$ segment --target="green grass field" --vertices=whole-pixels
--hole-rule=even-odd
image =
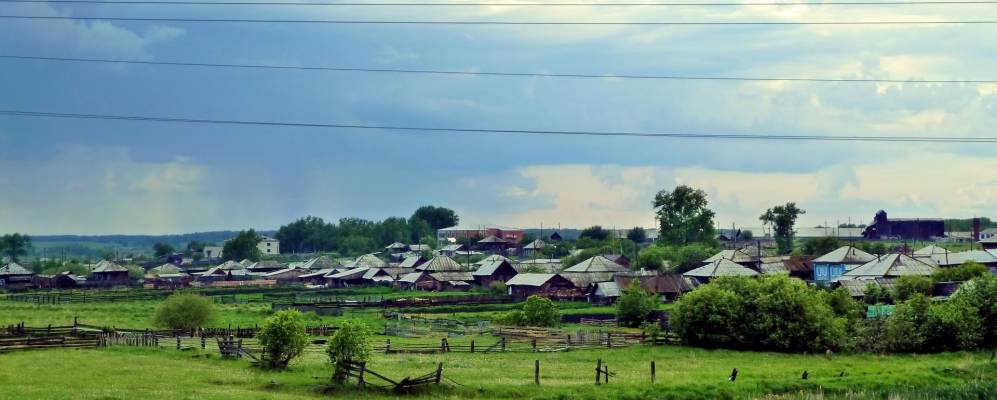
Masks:
[[[454,399],[713,399],[717,398],[820,399],[997,399],[997,363],[990,361],[990,353],[951,353],[928,355],[901,355],[837,354],[833,356],[709,350],[677,346],[635,346],[621,349],[598,349],[551,353],[517,353],[375,354],[368,368],[394,378],[422,375],[433,370],[438,362],[444,363],[444,385],[406,397]],[[0,399],[260,399],[387,398],[396,396],[375,389],[361,392],[352,387],[331,389],[328,384],[331,368],[320,348],[313,347],[286,372],[259,370],[244,360],[221,360],[215,351],[120,347],[46,350],[0,354]],[[152,328],[151,316],[159,301],[46,305],[0,301],[0,326],[22,322],[30,326],[69,325],[77,315],[84,324],[133,328]],[[271,313],[268,303],[219,304],[219,317],[213,326],[252,326],[260,323]],[[475,321],[487,319],[510,308],[505,304],[473,307],[444,307],[409,310],[421,316]],[[377,332],[383,332],[382,310],[352,311],[343,316],[306,315],[309,325],[335,324],[345,318],[364,320]],[[565,313],[612,313],[613,307],[594,307],[579,303],[559,303]],[[615,374],[608,385],[594,386],[594,367],[601,358]],[[412,343],[438,344],[442,334],[421,338],[390,338],[393,344]],[[541,362],[541,386],[533,385],[534,360]],[[650,384],[650,361],[657,364],[657,385]],[[478,346],[494,343],[497,338],[477,336]],[[738,380],[728,383],[731,368],[739,368]],[[472,337],[450,338],[454,346],[469,341]],[[374,340],[379,346],[388,337],[377,335]],[[805,369],[810,379],[799,379]]]

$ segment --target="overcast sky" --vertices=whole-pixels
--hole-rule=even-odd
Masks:
[[[464,222],[523,226],[654,226],[651,204],[655,191],[684,183],[705,189],[722,225],[756,226],[763,209],[792,200],[808,211],[800,223],[807,226],[845,220],[868,222],[878,208],[898,217],[964,217],[997,215],[997,145],[738,141],[362,131],[88,120],[32,119],[0,116],[0,232],[47,234],[166,233],[245,228],[271,229],[301,216],[382,218],[408,215],[421,204],[454,207]],[[0,59],[0,108],[32,111],[409,126],[567,130],[835,135],[990,136],[997,125],[997,84],[908,84],[630,80],[418,75],[67,63]],[[823,26],[424,26],[28,21],[4,20],[0,27],[0,54],[164,61],[562,73],[903,79],[997,79],[997,40],[997,25]],[[533,7],[365,8],[2,4],[0,14],[225,18],[599,21],[796,21],[997,19],[996,6]]]

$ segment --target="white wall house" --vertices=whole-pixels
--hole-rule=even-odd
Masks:
[[[277,239],[267,236],[261,236],[261,240],[257,247],[263,255],[275,255],[280,253],[279,248],[279,242]]]

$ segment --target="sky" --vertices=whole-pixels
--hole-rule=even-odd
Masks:
[[[781,26],[481,26],[269,24],[39,20],[4,20],[0,25],[0,55],[13,55],[159,61],[608,75],[601,79],[436,75],[127,65],[0,59],[0,110],[321,123],[505,129],[769,134],[990,137],[997,122],[997,84],[752,82],[622,79],[609,76],[628,74],[924,80],[997,80],[997,40],[997,25]],[[651,204],[656,191],[686,184],[706,190],[719,225],[759,226],[758,216],[770,206],[793,201],[807,211],[799,225],[869,221],[879,208],[896,217],[967,217],[997,215],[997,160],[994,144],[769,141],[557,136],[333,129],[0,117],[0,231],[39,234],[151,234],[251,228],[273,229],[302,216],[383,218],[410,215],[416,207],[430,203],[455,209],[464,223],[528,227],[655,226]],[[938,21],[997,19],[996,5],[651,7],[409,7],[185,6],[0,3],[0,15],[309,19],[565,21]]]

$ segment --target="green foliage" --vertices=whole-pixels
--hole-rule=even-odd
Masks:
[[[638,262],[644,269],[663,270],[670,265],[671,247],[654,244],[641,250],[638,256]]]
[[[892,299],[893,293],[889,290],[874,283],[870,283],[866,285],[864,293],[864,302],[869,305],[871,305],[888,302]]]
[[[894,352],[910,352],[920,350],[924,347],[927,340],[924,327],[927,322],[930,303],[925,296],[919,294],[913,296],[907,301],[898,305],[887,320],[885,328],[885,348]]]
[[[298,356],[304,351],[309,339],[302,314],[296,310],[289,309],[277,312],[265,321],[257,334],[260,344],[266,351],[266,360],[271,368],[282,369],[286,368],[292,359]]]
[[[756,278],[730,277],[717,279],[681,297],[677,302],[670,319],[677,333],[688,343],[701,346],[784,351],[819,351],[842,348],[845,344],[845,329],[848,324],[844,316],[838,316],[828,303],[826,292],[807,287],[802,281],[779,275]]]
[[[815,238],[805,241],[802,247],[802,253],[805,255],[809,255],[818,256],[826,254],[842,246],[839,238],[828,236],[826,237]]]
[[[427,205],[418,208],[413,214],[410,220],[417,219],[423,220],[429,224],[430,228],[434,231],[445,228],[455,226],[459,224],[459,217],[453,210],[443,207],[438,207]]]
[[[707,207],[708,203],[705,192],[700,189],[694,189],[685,185],[680,185],[670,192],[663,190],[656,194],[653,204],[659,224],[659,243],[675,245],[684,245],[692,243],[711,243],[715,241],[714,212]]]
[[[128,265],[124,267],[128,270],[129,274],[129,279],[134,280],[139,280],[144,278],[146,270],[140,266],[136,265]]]
[[[652,245],[643,249],[638,256],[639,264],[645,268],[652,269],[659,269],[675,273],[682,273],[698,267],[704,259],[708,258],[719,251],[719,247],[703,243],[698,243],[682,246],[666,246],[658,244]]]
[[[950,301],[956,304],[975,308],[981,320],[982,328],[982,344],[989,348],[997,348],[997,278],[990,273],[981,277],[976,278],[969,282],[963,284]]]
[[[617,319],[621,325],[636,328],[651,320],[652,313],[657,309],[660,302],[659,296],[645,291],[640,285],[638,279],[633,279],[628,287],[621,294],[616,303],[616,313]]]
[[[234,238],[226,242],[223,248],[223,258],[226,260],[232,260],[239,261],[244,259],[248,259],[252,261],[257,261],[261,258],[261,253],[257,246],[262,239],[253,229],[246,231],[242,231]]]
[[[977,277],[987,276],[991,273],[987,267],[972,261],[967,261],[957,267],[947,268],[939,268],[933,273],[932,278],[935,282],[958,282],[967,281]]]
[[[371,343],[372,333],[368,326],[359,321],[346,320],[332,336],[327,345],[326,352],[335,369],[332,379],[338,383],[346,382],[346,371],[341,367],[342,362],[358,363],[367,362],[371,356],[372,347]]]
[[[911,275],[900,277],[894,281],[893,296],[895,302],[905,301],[917,293],[925,296],[931,296],[933,289],[933,282],[931,278],[920,276]]]
[[[794,202],[789,202],[784,205],[779,205],[769,209],[760,216],[760,220],[765,224],[773,226],[775,240],[777,244],[779,254],[789,254],[793,251],[794,231],[794,225],[800,214],[805,214],[805,210],[798,208]]]
[[[12,262],[17,262],[22,256],[26,256],[31,246],[31,237],[27,235],[18,233],[0,235],[0,252],[10,258]]]
[[[646,242],[648,238],[646,230],[642,227],[637,226],[631,229],[627,232],[627,239],[639,244]]]
[[[548,327],[559,326],[561,317],[560,312],[555,304],[550,300],[544,297],[537,295],[532,295],[525,302],[522,310],[515,310],[505,314],[496,319],[497,323],[506,325],[525,326]]]
[[[488,286],[488,290],[492,293],[498,295],[503,295],[507,294],[507,287],[505,283],[501,281],[492,281]]]
[[[202,327],[214,320],[216,314],[215,305],[210,298],[194,294],[177,293],[170,296],[156,308],[153,319],[155,325],[164,328],[186,330]]]
[[[527,245],[536,240],[537,240],[537,236],[535,234],[529,233],[524,233],[524,234],[518,244],[521,246],[523,246]]]
[[[153,246],[154,255],[158,258],[163,258],[170,255],[175,252],[175,248],[171,245],[167,243],[163,242],[156,242]]]
[[[595,225],[583,229],[579,236],[579,239],[586,238],[591,239],[595,241],[604,241],[610,238],[611,232],[603,228],[599,225]]]
[[[881,242],[875,241],[861,241],[854,244],[853,246],[858,249],[862,250],[868,253],[876,255],[881,255],[889,253],[889,249],[887,248],[886,244]]]

